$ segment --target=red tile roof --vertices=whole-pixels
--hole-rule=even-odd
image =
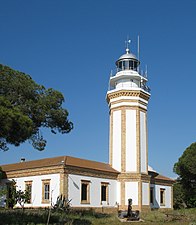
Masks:
[[[76,167],[88,169],[98,170],[101,171],[114,173],[118,174],[119,172],[112,168],[109,164],[105,163],[98,162],[84,159],[67,156],[60,156],[58,157],[50,158],[38,159],[40,160],[27,161],[11,164],[1,165],[2,170],[5,172],[17,171],[27,169],[41,168],[45,167],[56,166],[60,166],[60,165]]]
[[[167,177],[166,177],[160,174],[158,174],[155,178],[155,180],[163,180],[176,182],[172,179]]]

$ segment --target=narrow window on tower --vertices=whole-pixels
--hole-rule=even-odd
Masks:
[[[110,184],[103,182],[101,184],[101,204],[108,204],[109,203],[108,198],[108,185]]]
[[[28,196],[27,203],[28,204],[32,203],[32,181],[25,181],[25,189]]]
[[[161,206],[165,205],[165,189],[161,188],[160,191],[160,205],[163,205]]]
[[[42,203],[49,203],[50,201],[50,179],[46,179],[48,180],[42,180]]]
[[[81,183],[81,203],[84,204],[90,204],[90,181],[82,180]]]

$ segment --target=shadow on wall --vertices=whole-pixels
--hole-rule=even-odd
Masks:
[[[155,188],[153,186],[153,194],[152,192],[153,196],[153,203],[150,203],[151,209],[156,209],[160,208],[159,203],[157,201],[156,197],[154,196],[156,196],[155,192]]]
[[[69,177],[73,183],[74,187],[77,187],[75,188],[79,190],[80,188],[79,187],[70,176]]]

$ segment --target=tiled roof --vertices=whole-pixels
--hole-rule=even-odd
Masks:
[[[155,178],[155,180],[163,180],[176,182],[172,179],[167,177],[166,177],[160,174],[158,174]]]
[[[148,175],[149,175],[152,177],[150,178],[156,181],[160,181],[171,182],[169,183],[174,182],[176,182],[174,180],[168,177],[162,175],[157,172],[151,168],[148,168]]]
[[[69,167],[73,167],[86,169],[90,169],[98,171],[113,173],[118,174],[119,172],[111,167],[109,164],[95,161],[78,158],[73,157],[69,156],[61,156],[57,157],[51,158],[38,159],[40,160],[26,161],[12,164],[0,165],[0,166],[4,172],[8,172],[24,170],[30,169],[43,168],[63,165]],[[155,180],[158,180],[174,182],[174,180],[172,179],[156,173],[154,177]],[[153,171],[149,171],[150,174]]]
[[[118,171],[112,168],[109,164],[95,161],[87,160],[68,156],[67,155],[65,164],[68,166],[72,166],[76,167],[92,169],[97,170],[108,172],[116,173],[120,173]]]
[[[118,174],[119,172],[112,168],[109,164],[105,163],[98,162],[84,159],[67,156],[61,156],[57,157],[51,158],[46,158],[37,160],[20,162],[19,163],[11,164],[1,165],[2,170],[5,172],[17,171],[21,170],[30,169],[41,168],[45,167],[58,166],[62,165],[76,167],[101,171],[114,173]]]

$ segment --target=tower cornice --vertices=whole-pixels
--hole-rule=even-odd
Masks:
[[[128,96],[139,97],[147,101],[149,100],[150,96],[150,94],[141,90],[122,90],[116,91],[115,89],[115,92],[111,91],[110,90],[107,94],[107,102],[109,103],[111,99],[117,98],[119,97]]]

